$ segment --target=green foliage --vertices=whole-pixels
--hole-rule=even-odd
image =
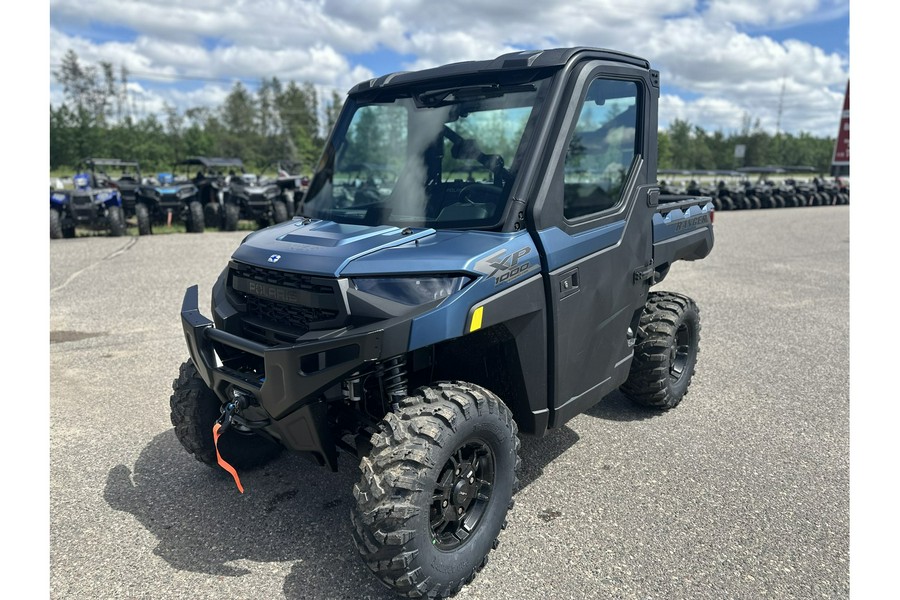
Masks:
[[[137,120],[130,115],[126,69],[121,68],[118,80],[112,63],[102,63],[98,66],[83,65],[74,51],[69,50],[53,77],[63,86],[65,101],[61,106],[50,106],[50,170],[74,172],[81,160],[88,157],[108,157],[139,161],[144,174],[170,169],[176,161],[191,156],[240,157],[249,170],[274,170],[271,166],[274,162],[284,160],[299,163],[303,172],[309,175],[324,146],[324,139],[320,133],[335,120],[341,106],[341,98],[336,92],[323,109],[327,124],[320,122],[318,96],[312,83],[283,83],[276,78],[263,80],[255,93],[239,82],[235,83],[221,106],[214,108],[196,107],[180,112],[173,107],[165,107],[162,115],[149,115]]]
[[[749,118],[745,118],[741,130],[727,135],[720,131],[709,133],[701,127],[692,125],[686,121],[675,119],[667,130],[659,132],[659,145],[658,165],[660,169],[708,170],[728,170],[746,166],[811,166],[824,173],[829,171],[835,142],[834,138],[817,138],[808,133],[772,135],[761,129],[758,122],[751,124]],[[739,145],[745,146],[744,158],[735,158],[735,147]]]

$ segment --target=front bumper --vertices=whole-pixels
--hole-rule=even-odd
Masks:
[[[185,292],[181,312],[182,325],[190,355],[201,377],[223,403],[231,400],[229,392],[234,387],[254,396],[266,418],[253,421],[265,423],[259,427],[291,450],[315,452],[332,467],[336,469],[336,447],[326,416],[324,392],[340,383],[366,363],[379,360],[385,347],[384,340],[408,332],[408,321],[391,324],[388,331],[383,328],[366,330],[353,334],[329,338],[326,331],[321,338],[290,345],[267,346],[214,327],[214,323],[198,311],[198,286],[192,286]],[[227,353],[242,352],[259,357],[264,365],[263,374],[243,372],[223,364],[216,352],[217,347]]]

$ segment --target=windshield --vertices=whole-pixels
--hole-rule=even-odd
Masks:
[[[352,224],[445,228],[491,228],[500,224],[517,167],[515,159],[525,136],[535,104],[546,79],[517,85],[485,84],[402,93],[394,92],[390,98],[369,102],[349,100],[300,211],[305,216]]]

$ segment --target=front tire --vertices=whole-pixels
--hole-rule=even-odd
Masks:
[[[189,208],[189,216],[188,231],[192,233],[203,233],[205,228],[204,215],[202,204],[198,201],[190,201]]]
[[[209,201],[204,207],[204,211],[205,227],[220,227],[221,207],[217,201]]]
[[[212,429],[221,412],[221,403],[216,395],[203,381],[192,361],[188,360],[181,365],[178,378],[173,381],[173,393],[170,398],[171,419],[177,438],[184,448],[199,461],[209,466],[219,469]],[[237,469],[250,469],[264,465],[276,457],[282,450],[281,446],[263,437],[250,433],[242,433],[231,427],[220,436],[218,446],[221,457]]]
[[[152,235],[152,230],[150,216],[148,206],[142,202],[138,202],[135,206],[136,219],[137,221],[139,235]]]
[[[474,384],[456,382],[418,388],[379,424],[379,432],[372,436],[372,452],[360,461],[362,476],[354,488],[356,503],[351,512],[354,540],[364,560],[379,580],[395,592],[410,597],[445,598],[455,594],[483,568],[504,524],[515,487],[519,445],[516,425],[508,408],[491,392]]]
[[[109,235],[113,237],[120,237],[126,234],[126,227],[124,213],[121,207],[113,205],[108,208],[109,231]]]
[[[274,220],[276,224],[279,223],[284,222],[290,219],[288,212],[287,206],[284,201],[280,200],[273,201],[273,206]]]
[[[686,296],[668,292],[651,292],[640,319],[633,358],[628,379],[619,389],[632,401],[645,406],[662,410],[668,410],[678,405],[688,390],[699,352],[700,328],[699,310],[693,300]]]
[[[233,231],[237,230],[240,213],[240,207],[233,203],[226,203],[224,210],[224,231]]]
[[[50,239],[59,239],[63,238],[63,229],[61,223],[61,216],[60,211],[54,208],[50,208]]]

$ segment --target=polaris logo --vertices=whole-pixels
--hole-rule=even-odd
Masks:
[[[495,285],[499,285],[517,278],[526,273],[532,265],[529,261],[519,262],[522,257],[528,255],[531,251],[530,246],[513,251],[509,251],[502,249],[493,255],[481,260],[475,265],[475,269],[495,279]]]
[[[277,254],[273,254],[268,258],[268,262],[273,263],[277,263],[281,258],[281,256]]]

